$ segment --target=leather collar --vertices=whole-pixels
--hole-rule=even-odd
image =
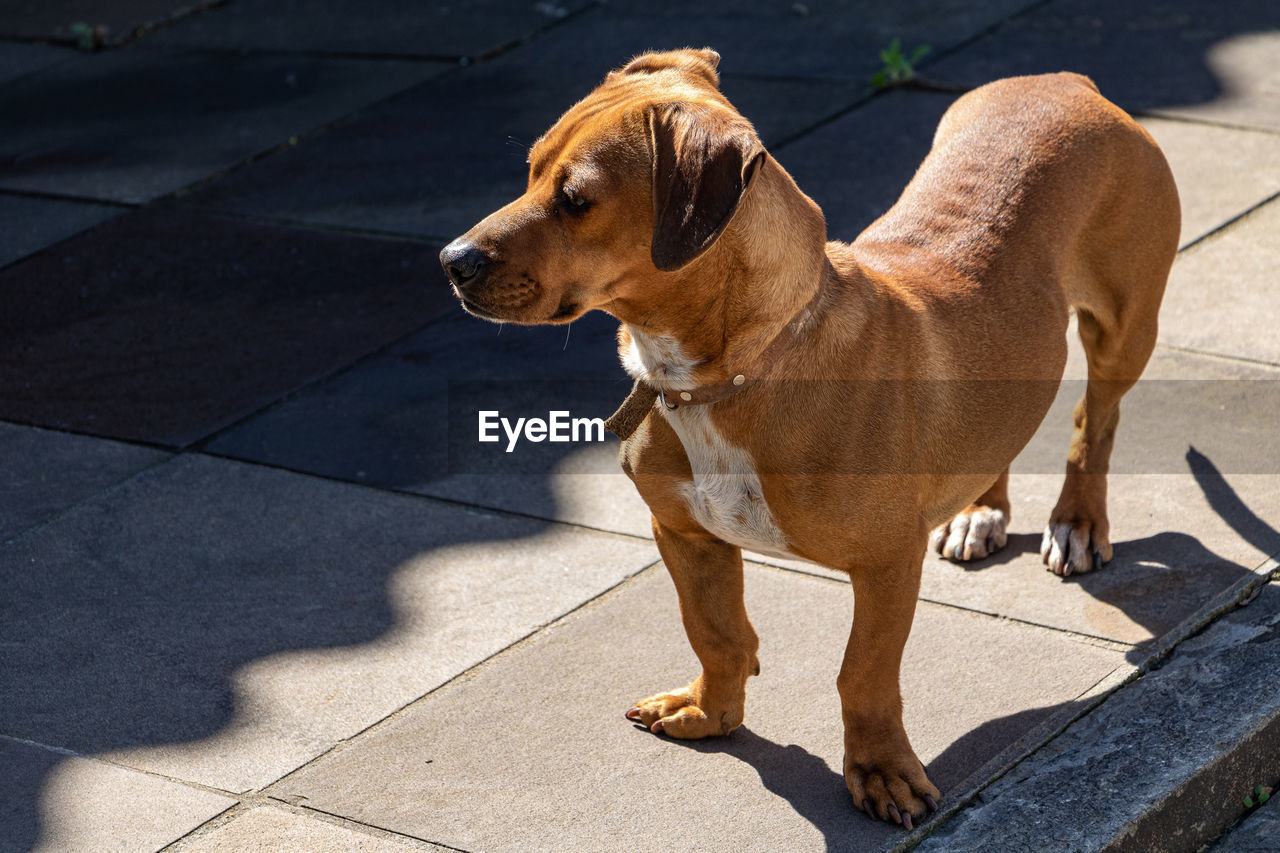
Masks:
[[[632,435],[652,409],[656,400],[668,410],[675,410],[682,406],[705,405],[725,399],[749,387],[765,375],[769,369],[792,344],[807,325],[825,291],[825,287],[820,284],[818,290],[806,305],[802,307],[773,339],[749,369],[720,382],[686,389],[659,390],[637,378],[631,391],[615,413],[605,421],[605,427],[624,441]]]

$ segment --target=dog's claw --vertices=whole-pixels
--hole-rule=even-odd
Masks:
[[[650,728],[651,732],[655,734],[659,734],[663,732],[664,726],[662,720],[657,720]]]
[[[931,811],[935,812],[938,811],[938,805],[936,800],[931,795],[926,795],[922,798]]]
[[[902,824],[902,816],[894,803],[890,803],[887,807],[889,813],[896,823],[900,825]]]
[[[638,707],[634,707],[630,709],[625,713],[626,719],[634,721],[641,715],[641,711]]]
[[[1110,557],[1111,548],[1105,537],[1105,533],[1099,533],[1097,527],[1077,526],[1064,522],[1051,522],[1042,537],[1041,557],[1048,570],[1064,578],[1101,569]]]
[[[907,831],[911,831],[913,827],[911,815],[909,812],[902,812],[902,824]]]
[[[867,816],[873,820],[877,820],[878,819],[875,813],[874,813],[872,805],[869,799],[864,799],[862,803],[862,809]]]

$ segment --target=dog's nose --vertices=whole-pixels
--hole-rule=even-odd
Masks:
[[[440,260],[444,271],[453,284],[459,288],[483,279],[491,260],[487,254],[473,245],[460,239],[452,242],[440,253]]]

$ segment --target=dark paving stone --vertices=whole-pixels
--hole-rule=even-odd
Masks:
[[[574,21],[499,59],[430,81],[285,153],[240,170],[188,197],[189,204],[249,214],[450,239],[522,192],[527,181],[526,150],[572,104],[592,89],[608,71],[653,44],[646,29],[628,29],[608,20],[608,34]],[[724,56],[724,91],[755,124],[766,142],[787,138],[862,97],[864,85],[845,81],[758,78],[735,75],[732,70],[750,57],[742,52]]]
[[[494,443],[478,442],[478,411],[495,409],[513,422],[519,417],[548,417],[549,410],[569,410],[574,417],[608,417],[629,391],[631,382],[618,363],[614,338],[618,322],[598,312],[582,319],[569,328],[496,326],[458,312],[362,364],[274,407],[219,437],[207,447],[208,451],[367,484],[470,500],[494,506],[547,515],[552,500],[546,483],[548,473],[569,454],[582,448],[585,443],[520,443],[515,452],[506,453],[507,439]],[[617,475],[616,439],[608,435],[589,471]]]
[[[897,90],[878,97],[773,153],[802,189],[819,204],[827,220],[828,238],[850,241],[894,203],[929,150],[939,119],[957,96],[951,95]]]
[[[1106,96],[1130,111],[1155,111],[1273,130],[1280,129],[1280,68],[1274,60],[1280,41],[1276,8],[1273,0],[1247,0],[1209,5],[1198,0],[1174,0],[1136,10],[1131,4],[1092,0],[1050,2],[1026,14],[1009,19],[995,31],[928,70],[928,74],[956,84],[977,85],[1004,76],[1070,70],[1090,75]]]
[[[5,473],[0,482],[0,541],[6,540],[84,499],[166,458],[168,453],[104,440],[0,423],[0,468]]]
[[[125,212],[123,208],[105,205],[4,194],[0,194],[0,268]]]
[[[897,37],[908,51],[919,45],[929,45],[936,53],[955,45],[1030,5],[1026,0],[1003,0],[979,4],[950,0],[910,0],[898,3],[884,3],[871,0],[842,0],[838,2],[758,2],[743,4],[720,0],[710,5],[675,2],[609,5],[602,14],[600,24],[592,26],[592,35],[612,44],[622,41],[642,43],[642,49],[709,45],[724,56],[723,69],[743,73],[847,79],[863,84],[883,65],[878,53]]]
[[[174,18],[197,4],[190,0],[77,0],[19,0],[5,4],[4,16],[0,23],[0,37],[47,39],[74,43],[76,36],[70,26],[77,22],[107,27],[107,43],[116,42],[129,36],[134,30]]]
[[[232,2],[152,35],[148,42],[155,45],[260,51],[309,51],[449,57],[481,57],[533,35],[588,4],[588,0],[557,0],[548,3],[529,0],[470,0],[464,3],[428,3],[411,0],[347,0],[319,4],[305,0],[258,0],[252,3]]]
[[[9,129],[0,141],[0,187],[143,203],[227,168],[248,157],[333,120],[438,73],[445,65],[435,63],[314,59],[300,56],[173,55],[138,48],[80,57],[28,77],[0,90],[0,118]]]
[[[150,209],[106,224],[0,272],[0,285],[11,308],[0,317],[0,417],[16,421],[173,445],[185,445],[423,325],[438,311],[452,307],[452,296],[434,281],[440,277],[435,247],[251,224],[167,209]]]
[[[40,45],[5,42],[0,44],[0,84],[6,84],[27,75],[75,57],[66,49]]]

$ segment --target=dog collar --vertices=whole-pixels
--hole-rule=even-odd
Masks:
[[[639,379],[635,380],[631,391],[615,413],[605,421],[605,427],[624,441],[632,435],[652,409],[655,401],[660,401],[662,406],[669,410],[675,410],[682,406],[703,405],[717,402],[738,393],[758,380],[796,339],[823,295],[825,288],[821,285],[807,304],[801,308],[768,345],[751,370],[737,373],[729,379],[717,383],[681,390],[656,389]]]

